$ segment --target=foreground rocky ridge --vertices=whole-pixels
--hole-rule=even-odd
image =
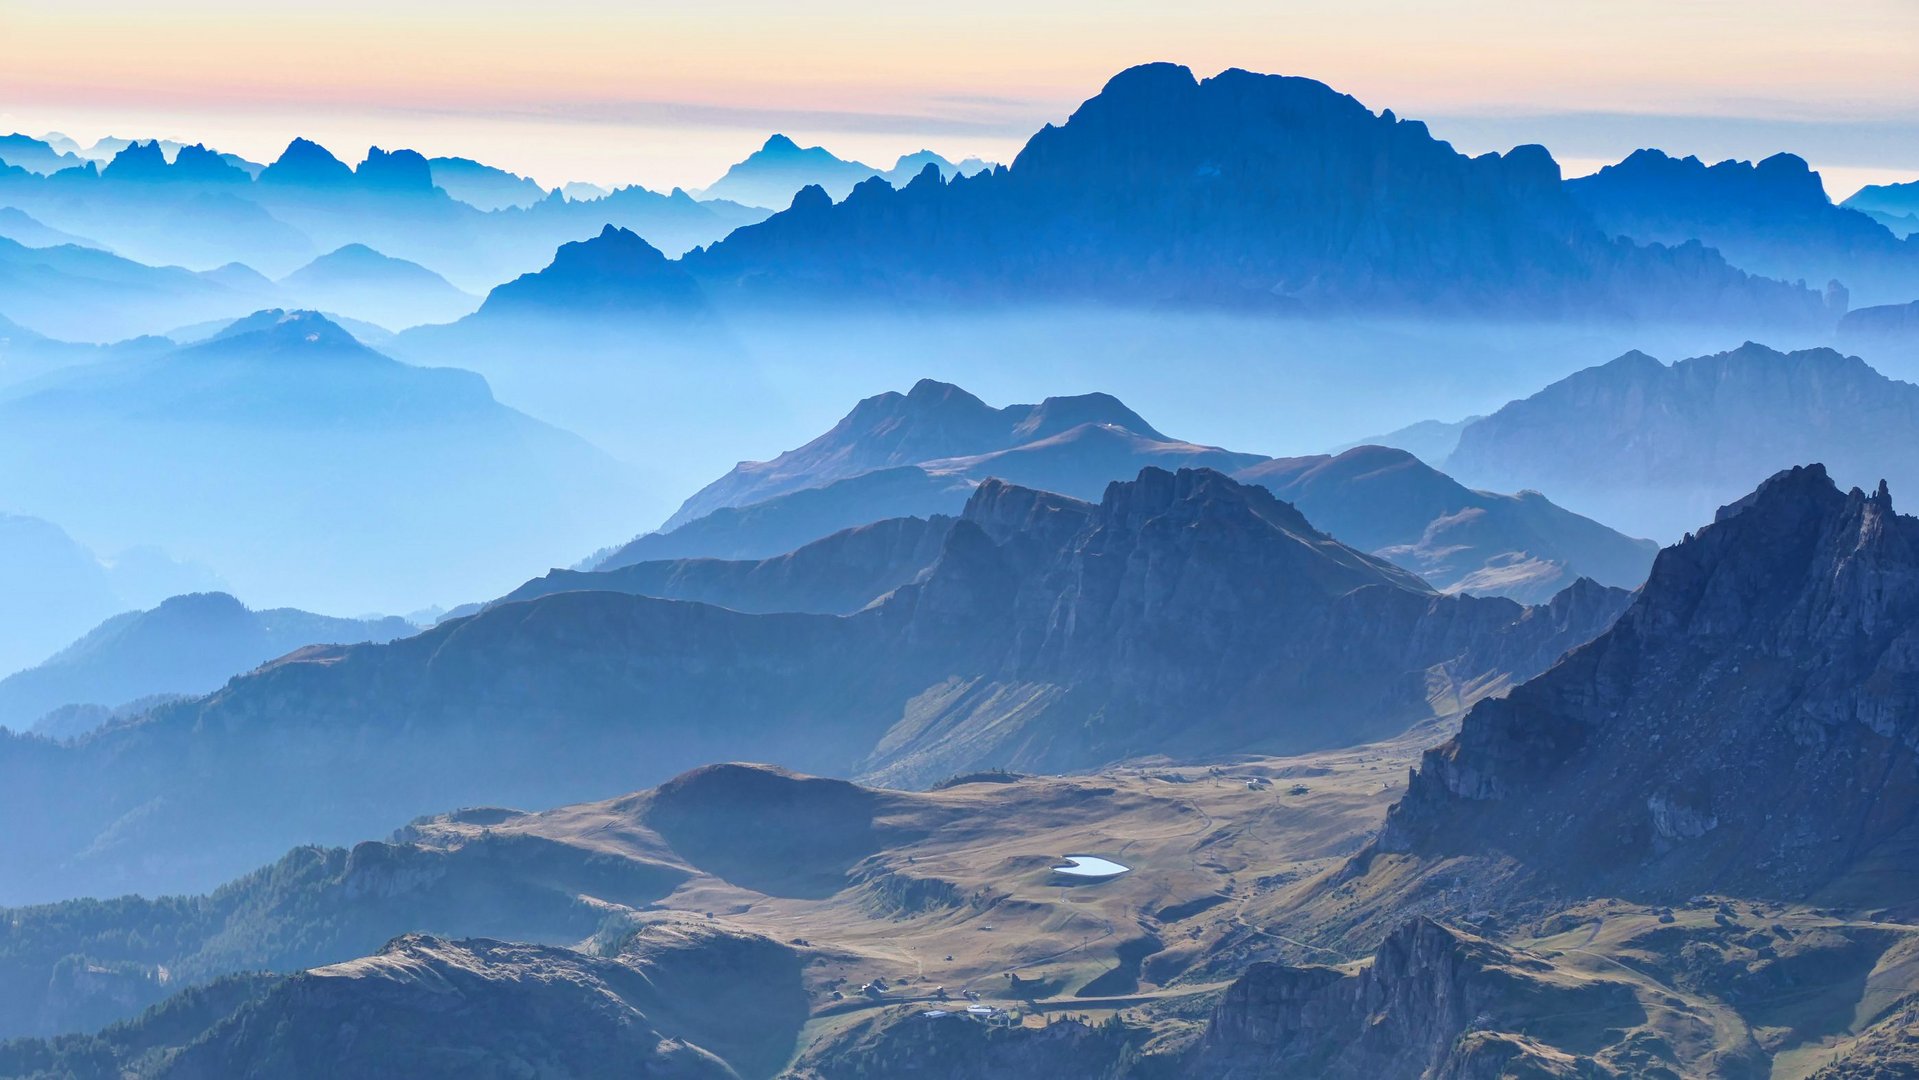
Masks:
[[[1438,1080],[1513,1077],[1614,1077],[1681,1065],[1632,1050],[1628,1034],[1648,1019],[1631,983],[1564,971],[1545,960],[1424,919],[1414,919],[1392,933],[1368,963],[1353,970],[1256,964],[1227,990],[1189,1067],[1199,1074],[1225,1079],[1304,1075],[1333,1080],[1385,1077],[1428,1077]],[[1614,1058],[1614,1064],[1603,1064],[1594,1056]]]
[[[1867,895],[1883,906],[1919,901],[1919,882],[1901,868],[1919,808],[1919,768],[1912,720],[1919,715],[1919,521],[1894,513],[1888,490],[1841,492],[1818,465],[1777,475],[1691,538],[1663,552],[1634,604],[1611,630],[1508,698],[1475,707],[1455,740],[1429,753],[1381,840],[1385,851],[1500,851],[1578,887],[1678,898],[1711,889],[1778,898]]]

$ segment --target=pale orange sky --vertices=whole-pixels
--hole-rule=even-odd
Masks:
[[[1317,77],[1375,107],[1421,118],[1469,152],[1542,140],[1576,172],[1645,144],[1711,158],[1797,150],[1826,172],[1835,196],[1866,180],[1919,176],[1919,1],[1858,0],[1836,7],[1775,0],[1635,0],[1544,4],[1522,0],[1141,3],[1134,0],[815,3],[432,0],[342,0],[310,5],[231,0],[0,0],[0,129],[195,139],[268,160],[296,133],[316,138],[353,161],[372,143],[473,156],[541,179],[701,186],[775,130],[879,165],[918,147],[1008,159],[1039,124],[1061,119],[1119,68],[1144,60],[1175,59],[1204,76],[1230,66]]]

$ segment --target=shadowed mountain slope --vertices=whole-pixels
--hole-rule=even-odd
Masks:
[[[228,594],[210,593],[174,596],[152,610],[129,612],[111,618],[43,663],[0,680],[0,725],[23,729],[56,707],[75,704],[112,707],[159,694],[205,694],[235,676],[295,649],[314,644],[383,641],[413,633],[416,627],[397,617],[378,619],[333,618],[294,609],[250,610]]]
[[[1919,762],[1913,729],[1919,698],[1919,520],[1895,514],[1887,490],[1841,492],[1817,465],[1781,472],[1685,541],[1662,552],[1645,587],[1611,630],[1503,700],[1483,702],[1469,713],[1457,738],[1428,754],[1379,843],[1385,851],[1499,853],[1574,889],[1680,898],[1702,891],[1891,906],[1919,902],[1919,886],[1908,865],[1919,817]]]
[[[640,939],[630,953],[605,959],[565,949],[478,939],[451,941],[415,934],[397,938],[373,956],[303,973],[280,984],[207,1031],[155,1075],[173,1080],[211,1080],[239,1075],[310,1077],[393,1075],[435,1077],[600,1076],[622,1071],[687,1080],[732,1080],[773,1075],[806,1013],[793,973],[799,962],[793,951],[765,939],[739,936],[723,943],[719,932],[689,927]],[[721,1002],[753,1012],[752,1024],[730,1023]],[[730,978],[744,982],[728,996],[719,985]],[[704,1015],[687,1004],[703,999],[713,1011]]]
[[[565,591],[600,590],[702,602],[747,612],[785,611],[848,615],[916,577],[938,558],[954,519],[940,514],[927,518],[893,518],[850,528],[765,560],[685,558],[633,563],[602,571],[555,570],[516,589],[498,602],[514,602]]]

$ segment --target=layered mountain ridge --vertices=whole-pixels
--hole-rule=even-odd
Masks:
[[[1443,468],[1466,483],[1498,490],[1531,489],[1550,492],[1557,502],[1633,532],[1670,541],[1782,468],[1819,460],[1846,483],[1870,484],[1883,477],[1899,487],[1919,483],[1919,463],[1909,451],[1909,433],[1919,429],[1919,387],[1886,377],[1858,358],[1825,348],[1785,352],[1749,342],[1736,349],[1666,364],[1638,351],[1574,374],[1466,426]]]
[[[40,664],[0,680],[0,724],[23,731],[59,706],[91,706],[96,714],[154,695],[205,694],[236,675],[298,648],[314,644],[388,640],[410,634],[417,628],[400,618],[366,619],[332,618],[294,609],[251,610],[224,592],[172,596],[153,609],[116,615]],[[83,718],[71,716],[60,725],[70,729]]]
[[[294,837],[363,835],[426,808],[483,802],[541,805],[623,789],[714,757],[747,754],[812,770],[919,784],[977,767],[1078,768],[1135,755],[1340,745],[1387,735],[1530,676],[1611,621],[1627,594],[1586,584],[1534,609],[1503,599],[1437,595],[1413,574],[1336,542],[1270,494],[1211,472],[1146,470],[1093,505],[991,481],[978,488],[928,572],[857,615],[745,614],[699,604],[601,592],[566,592],[498,606],[397,642],[300,652],[196,701],[170,706],[66,748],[11,738],[0,754],[13,799],[71,808],[40,834],[12,838],[20,891],[114,886],[126,858],[150,859],[163,847],[180,885],[259,862]],[[542,770],[521,770],[516,745],[536,739]],[[189,850],[164,838],[185,821],[202,823]],[[237,805],[282,807],[273,815],[230,813]]]

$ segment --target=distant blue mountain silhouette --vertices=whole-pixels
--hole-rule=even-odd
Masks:
[[[1865,186],[1844,201],[1843,206],[1865,213],[1900,236],[1909,236],[1919,231],[1919,179],[1912,182]]]
[[[668,253],[714,241],[739,224],[761,220],[767,211],[724,202],[700,202],[680,191],[665,194],[628,186],[590,204],[547,195],[534,183],[468,161],[469,170],[447,165],[448,182],[466,191],[457,175],[479,185],[519,182],[521,193],[478,207],[448,194],[435,171],[441,168],[413,150],[372,147],[356,169],[316,142],[298,137],[255,179],[242,161],[200,146],[180,146],[169,160],[166,142],[126,142],[104,166],[89,160],[46,176],[25,168],[0,165],[0,205],[16,208],[49,227],[90,239],[137,263],[203,269],[238,261],[279,279],[329,251],[357,243],[427,267],[475,295],[547,262],[558,245],[592,235],[608,224],[637,231]],[[153,332],[200,317],[194,314],[137,326]]]
[[[699,193],[702,198],[721,199],[774,209],[787,207],[797,192],[808,186],[819,186],[835,200],[845,197],[857,184],[878,175],[895,186],[903,186],[928,165],[935,165],[944,178],[974,174],[991,166],[974,157],[957,164],[932,151],[925,149],[900,157],[893,168],[886,171],[858,161],[842,159],[820,146],[801,147],[785,134],[774,134],[757,150],[733,166],[716,182]]]
[[[688,313],[705,310],[699,287],[681,268],[632,231],[607,225],[596,238],[562,245],[544,270],[524,275],[492,290],[481,309],[481,317],[516,316],[564,316],[583,312],[628,313],[664,310]]]
[[[1568,181],[1565,188],[1606,230],[1645,243],[1681,244],[1695,239],[1719,250],[1729,261],[1749,271],[1785,280],[1805,280],[1816,288],[1837,279],[1857,302],[1880,303],[1919,297],[1919,241],[1903,240],[1867,214],[1832,204],[1818,175],[1798,156],[1780,153],[1756,163],[1728,159],[1709,166],[1696,157],[1674,158],[1658,150],[1643,149],[1593,175]],[[1835,307],[1844,294],[1834,290]]]
[[[1806,290],[1750,277],[1700,245],[1653,249],[1610,237],[1564,192],[1556,162],[1539,146],[1469,159],[1431,136],[1423,123],[1380,114],[1316,81],[1233,70],[1203,81],[1173,64],[1149,64],[1122,72],[1062,125],[1035,134],[1010,167],[947,182],[932,165],[902,187],[867,179],[837,204],[818,186],[801,191],[787,210],[682,258],[681,265],[717,302],[949,303],[1061,301],[1200,305],[1284,311],[1428,312],[1661,317],[1741,314],[1788,321],[1823,317],[1818,296]]]
[[[546,197],[547,191],[532,179],[464,157],[436,157],[429,160],[432,179],[435,184],[454,198],[484,211],[496,210],[511,206],[523,208],[532,206]]]

